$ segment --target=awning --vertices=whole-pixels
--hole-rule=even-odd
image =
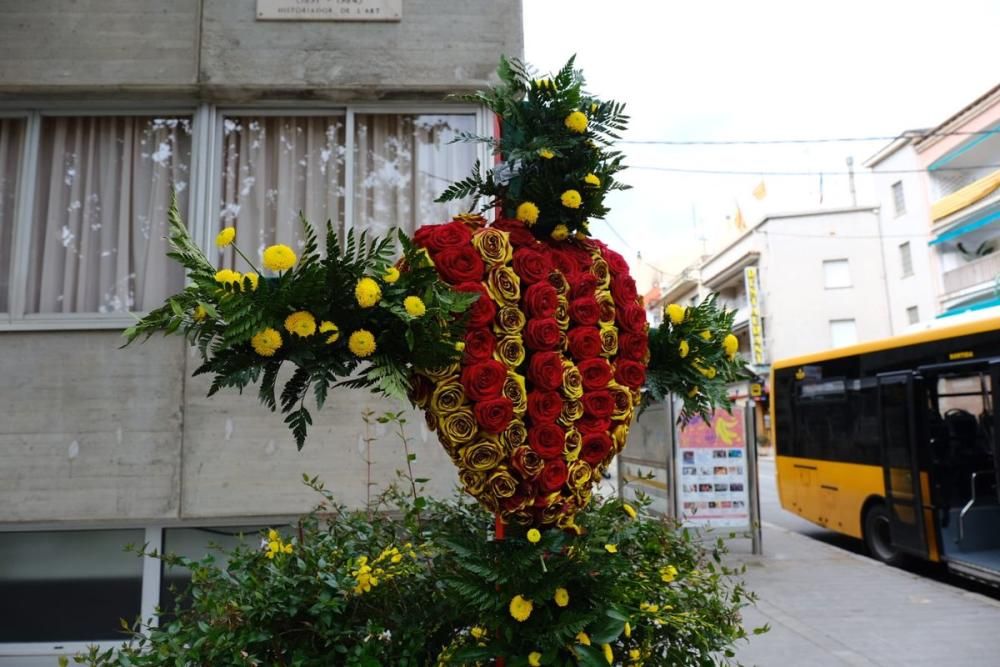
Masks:
[[[996,306],[1000,306],[1000,297],[996,297],[984,301],[957,306],[942,313],[937,316],[938,319],[957,315],[965,312],[976,311]]]
[[[1000,211],[996,211],[966,224],[950,230],[931,240],[928,245],[935,245],[955,239],[967,233],[994,223],[1000,221]]]
[[[936,221],[948,216],[982,199],[1000,187],[1000,169],[991,174],[972,183],[942,198],[933,204],[931,208],[931,219]]]

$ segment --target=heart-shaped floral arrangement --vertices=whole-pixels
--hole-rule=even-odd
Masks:
[[[563,524],[588,502],[593,487],[615,454],[624,447],[644,377],[649,345],[646,318],[625,260],[601,242],[589,239],[540,242],[522,221],[503,219],[488,227],[481,218],[465,216],[448,223],[420,228],[413,240],[427,251],[443,280],[458,290],[480,294],[468,317],[462,362],[437,370],[419,372],[414,382],[413,401],[426,410],[427,421],[458,468],[463,488],[504,520],[535,525]]]

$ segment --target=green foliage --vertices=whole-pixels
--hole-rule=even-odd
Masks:
[[[126,345],[138,338],[146,339],[156,332],[183,334],[199,351],[203,362],[194,373],[213,375],[209,396],[224,388],[242,389],[259,381],[258,397],[270,410],[280,409],[299,446],[303,446],[312,417],[305,403],[312,390],[317,406],[322,407],[331,388],[341,385],[367,389],[394,398],[406,399],[412,369],[444,366],[460,358],[454,344],[464,336],[463,315],[478,295],[454,291],[440,280],[428,257],[400,231],[380,238],[350,232],[342,241],[328,221],[325,255],[320,254],[314,228],[302,217],[305,242],[295,267],[273,276],[260,278],[256,288],[249,276],[227,284],[216,280],[216,270],[188,234],[173,201],[169,213],[171,254],[187,271],[190,285],[124,332]],[[310,312],[318,326],[323,320],[336,324],[340,337],[328,344],[330,333],[319,331],[303,338],[284,329],[285,318],[298,311]],[[378,282],[382,297],[375,307],[361,308],[355,297],[355,285],[366,276]],[[376,354],[361,359],[348,349],[350,333],[364,329],[375,335]],[[271,357],[259,355],[252,343],[253,337],[268,328],[277,330],[283,342]],[[422,317],[410,317],[402,303],[407,296],[420,296],[427,309]],[[286,361],[296,368],[275,399],[279,372]],[[385,274],[396,264],[397,247],[402,249],[398,281],[386,281]]]
[[[715,406],[729,408],[728,386],[732,383],[752,377],[734,348],[726,349],[726,340],[731,334],[735,311],[720,307],[717,302],[716,294],[694,306],[684,307],[675,304],[665,307],[662,326],[649,330],[650,361],[648,365],[643,404],[662,400],[672,393],[684,401],[680,417],[681,422],[697,414],[708,422]],[[683,313],[683,320],[674,323],[670,316],[669,308],[674,308],[674,314]],[[734,335],[728,343],[733,347],[737,342]]]
[[[449,201],[474,196],[473,207],[483,199],[482,211],[499,204],[507,217],[513,217],[521,202],[530,201],[540,209],[540,215],[532,230],[539,238],[548,238],[555,226],[563,223],[569,231],[588,233],[586,220],[603,217],[609,212],[603,201],[608,191],[629,188],[615,178],[615,174],[624,169],[622,153],[609,148],[626,128],[628,120],[622,103],[600,100],[584,91],[584,79],[571,58],[559,72],[548,78],[535,78],[529,67],[518,60],[502,58],[498,70],[500,84],[490,89],[463,96],[465,100],[485,105],[498,115],[502,124],[500,138],[484,137],[468,133],[460,134],[456,140],[486,143],[500,159],[500,163],[484,172],[477,161],[471,176],[447,188],[437,201]],[[587,115],[586,131],[579,133],[567,129],[566,120],[573,111]],[[561,194],[575,189],[582,197],[581,206],[575,210],[562,205]],[[590,173],[599,179],[600,185],[587,184],[584,179]]]

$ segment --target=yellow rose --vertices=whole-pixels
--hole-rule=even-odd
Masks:
[[[538,207],[535,203],[528,201],[522,203],[517,207],[515,215],[516,219],[525,223],[526,225],[531,226],[537,222],[540,212]]]
[[[297,260],[296,255],[292,249],[286,245],[282,244],[276,244],[266,248],[263,253],[262,260],[264,267],[271,271],[278,272],[284,271],[289,269],[294,265]]]
[[[579,111],[573,111],[565,118],[564,123],[569,130],[574,133],[582,133],[586,131],[588,123],[588,119],[586,115]]]
[[[495,469],[503,459],[503,450],[497,441],[483,440],[464,447],[460,450],[461,461],[466,469],[484,473]]]
[[[490,265],[501,265],[511,262],[513,250],[509,242],[509,232],[489,227],[478,232],[473,236],[472,243],[484,261]]]
[[[578,209],[582,203],[582,198],[580,194],[577,190],[570,189],[562,193],[560,199],[563,206],[567,208]]]
[[[459,471],[459,479],[465,491],[471,495],[478,497],[483,491],[485,487],[485,475],[468,469]]]
[[[599,323],[602,327],[614,325],[616,314],[614,299],[608,290],[599,290],[594,294],[600,308]]]
[[[529,447],[522,445],[511,451],[510,458],[513,461],[519,461],[520,468],[523,469],[525,475],[532,478],[538,475],[544,467],[544,460],[533,450]]]
[[[520,298],[520,279],[510,266],[497,266],[489,271],[486,281],[487,292],[498,305],[507,305],[516,306]]]
[[[575,399],[564,400],[558,422],[564,426],[570,426],[582,417],[584,411],[582,402]]]
[[[575,428],[571,426],[567,426],[564,444],[564,450],[563,454],[566,461],[569,463],[576,461],[579,457],[582,445],[582,434]],[[581,405],[581,413],[582,411],[582,403]]]
[[[519,419],[513,419],[508,426],[500,435],[500,442],[508,452],[513,450],[523,445],[527,440],[527,428],[523,421]]]
[[[687,308],[675,303],[673,303],[666,306],[666,313],[673,325],[680,325],[684,320],[687,313]]]
[[[497,498],[508,498],[514,495],[517,490],[518,482],[507,469],[498,469],[488,476],[487,486],[491,493]]]
[[[575,490],[589,487],[593,474],[593,468],[585,461],[579,459],[570,463],[568,469],[569,476],[568,481],[571,488]]]
[[[569,305],[567,297],[560,294],[557,298],[557,303],[554,317],[559,325],[564,330],[568,328],[570,319],[569,314]]]
[[[525,413],[527,405],[527,394],[524,376],[509,370],[502,389],[502,395],[512,401],[515,416],[521,416]],[[523,354],[521,359],[523,362]]]
[[[549,282],[556,290],[558,296],[566,296],[570,290],[570,286],[565,277],[560,271],[555,271],[549,274]]]
[[[612,420],[627,420],[631,418],[633,407],[632,395],[627,388],[613,381],[608,388],[614,402],[615,407],[612,416]]]
[[[570,399],[577,400],[581,398],[583,394],[582,376],[575,364],[570,361],[563,361],[563,374],[562,391],[564,396]]]
[[[598,280],[597,290],[607,290],[610,283],[610,269],[608,263],[602,258],[598,257],[594,259],[589,272]]]
[[[477,437],[479,426],[470,408],[463,407],[451,412],[443,414],[440,418],[439,426],[440,434],[444,440],[448,440],[453,447],[457,447],[471,443]]]
[[[501,334],[510,336],[519,334],[525,326],[526,320],[526,316],[520,309],[515,306],[503,306],[499,308],[496,318],[497,328]]]
[[[617,453],[623,450],[626,444],[627,438],[629,431],[629,427],[627,423],[624,423],[614,427],[611,434],[615,453]]]
[[[436,385],[431,396],[430,403],[430,409],[443,417],[446,414],[456,411],[467,403],[463,385],[457,380],[448,380],[450,381],[441,382]]]

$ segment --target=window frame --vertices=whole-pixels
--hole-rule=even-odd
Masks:
[[[905,190],[902,179],[901,179],[891,184],[890,188],[894,209],[894,217],[898,218],[906,214]],[[897,201],[897,185],[899,197]]]
[[[849,289],[854,287],[850,268],[850,259],[846,257],[840,258],[826,259],[822,260],[824,289],[826,290]],[[840,285],[830,285],[828,279],[827,265],[843,262],[847,269],[846,273],[847,283]]]
[[[828,329],[830,336],[830,347],[836,349],[852,346],[858,343],[857,319],[852,317],[850,318],[834,318],[828,320]],[[839,345],[835,344],[833,331],[835,323],[845,323],[849,322],[853,325],[854,331],[854,340],[849,343]]]
[[[102,103],[85,104],[55,101],[14,106],[0,105],[0,117],[26,118],[25,136],[19,161],[21,177],[16,193],[12,234],[9,291],[9,312],[0,313],[0,331],[123,330],[149,311],[130,311],[118,313],[26,313],[26,288],[29,270],[28,259],[30,251],[42,120],[47,117],[175,115],[189,117],[192,124],[190,170],[191,187],[185,219],[193,239],[210,258],[214,246],[215,212],[214,202],[221,190],[222,124],[226,115],[292,116],[345,115],[345,231],[355,227],[353,195],[354,187],[354,114],[398,114],[471,115],[478,135],[495,134],[493,114],[485,106],[466,103],[389,101],[382,103],[348,104],[293,101],[240,105],[181,102],[167,99],[156,102],[149,101],[110,104]],[[493,156],[486,145],[477,145],[476,156],[483,165],[493,164]]]
[[[914,275],[912,248],[912,244],[908,240],[899,244],[898,247],[900,255],[901,271],[901,278],[906,278]]]

